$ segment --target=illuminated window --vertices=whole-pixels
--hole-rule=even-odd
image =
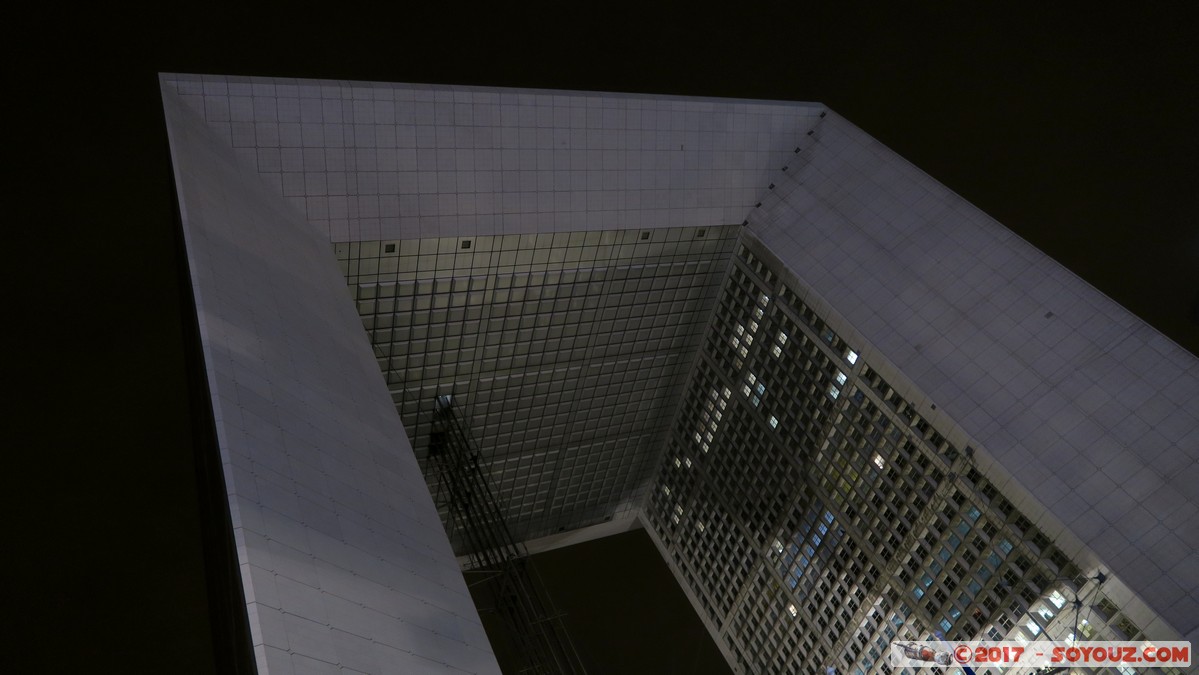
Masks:
[[[777,340],[780,345],[785,345],[788,338],[787,333],[780,331],[777,336]]]
[[[768,295],[764,294],[761,294],[758,300],[758,304],[764,307],[768,305],[770,299]]]
[[[781,355],[781,349],[778,345],[774,345],[776,346],[773,346],[771,352],[773,356],[777,358]]]
[[[675,459],[674,457],[674,463],[676,467],[677,468],[681,468],[682,464],[682,462],[680,458],[676,457]]]
[[[838,385],[843,385],[847,382],[847,377],[845,373],[838,371],[836,376],[836,380]]]
[[[796,617],[798,613],[797,609],[794,604],[788,604],[787,609],[792,617]]]
[[[1049,596],[1049,600],[1060,610],[1066,603],[1066,599],[1060,592],[1055,590]]]
[[[840,394],[840,390],[836,386],[830,385],[828,391],[828,395],[833,399],[837,399]]]
[[[858,353],[852,350],[848,350],[845,357],[850,365],[854,365],[858,359]]]
[[[776,417],[772,416],[771,416],[769,420],[769,423],[772,428],[777,428],[779,421]]]
[[[672,493],[671,492],[669,486],[664,485],[662,488],[664,494],[668,496]]]
[[[877,468],[882,469],[884,468],[884,460],[881,454],[875,453],[873,458],[873,462]]]

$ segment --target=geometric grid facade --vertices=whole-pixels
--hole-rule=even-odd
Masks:
[[[347,525],[362,506],[337,489],[345,477],[377,479],[315,443],[320,471],[279,461],[292,451],[255,423],[254,462],[237,462],[238,423],[217,414],[236,532],[247,531],[238,508],[287,515],[254,525],[267,540],[287,535],[297,555],[318,560],[342,548],[365,557],[347,569],[403,595],[388,562],[410,570],[415,540],[439,562],[419,573],[454,576],[433,604],[458,607],[462,588],[445,534],[420,526],[435,512],[421,473],[436,396],[451,395],[482,449],[482,464],[520,538],[527,539],[637,513],[733,666],[738,672],[805,672],[815,667],[886,673],[881,646],[893,636],[1064,637],[1078,623],[1081,638],[1199,639],[1199,361],[852,125],[816,104],[501,89],[166,75],[163,93],[215,407],[229,406],[226,380],[244,379],[269,392],[272,368],[291,368],[290,390],[342,388],[348,401],[369,390],[375,430],[392,429],[404,469],[390,481],[423,516],[391,511],[359,530]],[[324,614],[304,598],[326,590],[317,576],[266,606],[254,596],[264,571],[278,580],[290,569],[259,550],[239,549],[260,669],[302,672],[289,648],[311,641],[312,660],[335,665],[341,652],[325,650],[352,624],[361,642],[340,649],[358,655],[385,639],[410,655],[460,669],[415,633],[397,642],[396,626],[426,624],[410,610]],[[273,318],[282,297],[219,281],[232,261],[270,288],[302,287],[330,299],[311,320],[337,323],[319,342],[347,347],[337,358],[372,364],[374,382],[334,383],[335,374],[301,367],[332,352],[312,344],[247,375],[208,362],[219,347],[209,326],[229,326],[236,348],[282,339],[305,323],[293,297],[286,325]],[[288,492],[244,491],[269,464]],[[344,414],[341,447],[350,447],[359,406],[334,397]],[[301,412],[277,420],[283,439],[308,432]],[[246,397],[254,415],[298,400]],[[325,252],[286,253],[315,232]],[[327,512],[305,511],[305,495],[323,495]],[[211,202],[205,215],[182,196],[190,190]],[[295,620],[312,615],[324,629],[305,633]],[[466,643],[478,642],[477,618],[454,609],[471,625]],[[215,247],[192,242],[210,227]],[[1085,603],[1080,616],[1067,616],[1076,597]],[[387,433],[371,436],[383,458]],[[482,660],[466,671],[491,672]]]
[[[237,567],[257,673],[500,673],[477,612],[378,369],[324,235],[311,227],[214,138],[199,118],[164,91],[164,101],[185,244],[220,458],[237,555]]]
[[[1045,514],[1016,507],[979,469],[976,449],[954,445],[959,434],[936,428],[868,363],[855,339],[849,343],[803,299],[810,292],[750,235],[737,253],[673,431],[647,513],[651,532],[666,552],[737,672],[804,673],[835,666],[839,672],[890,674],[889,645],[893,639],[1012,640],[1061,639],[1094,639],[1147,639],[1144,629],[1155,617],[1116,580],[1099,584],[1033,522]],[[1149,629],[1159,640],[1174,633],[1159,624]],[[1123,607],[1108,595],[1125,596]]]
[[[661,443],[714,301],[738,227],[710,228],[660,228],[653,230],[609,230],[336,244],[336,250],[379,363],[418,459],[425,465],[438,396],[451,395],[479,447],[481,462],[500,499],[508,527],[521,541],[636,514],[648,476],[656,468]],[[426,468],[432,494],[440,494],[436,474]]]
[[[787,171],[780,171],[748,217],[750,230],[785,266],[800,275],[816,303],[839,313],[846,331],[855,331],[872,363],[935,426],[960,428],[963,444],[980,449],[977,460],[1019,505],[1046,513],[1037,522],[1072,555],[1096,556],[1179,631],[1194,640],[1199,623],[1199,360],[1013,233],[832,112],[816,128]]]

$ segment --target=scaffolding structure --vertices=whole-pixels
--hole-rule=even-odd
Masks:
[[[501,620],[510,650],[519,662],[515,672],[528,675],[585,675],[585,670],[562,620],[531,565],[525,547],[513,538],[494,493],[479,464],[479,452],[451,397],[438,396],[429,447],[429,458],[438,474],[438,503],[446,505],[449,515],[447,526],[451,539],[458,537],[468,552],[464,568],[480,611],[493,613]]]

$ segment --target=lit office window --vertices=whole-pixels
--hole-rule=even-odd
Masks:
[[[1060,610],[1066,603],[1066,599],[1060,592],[1055,590],[1049,596],[1049,600]]]

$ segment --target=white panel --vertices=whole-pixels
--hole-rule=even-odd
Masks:
[[[294,203],[334,241],[346,241],[539,232],[738,224],[821,110],[819,104],[497,88],[179,75],[167,75],[166,82],[223,139],[255,164],[278,193]]]
[[[191,275],[254,643],[261,673],[334,672],[338,667],[357,672],[499,672],[451,549],[324,234],[271,192],[257,175],[243,169],[198,117],[166,86],[162,87]],[[216,98],[205,103],[211,117],[237,117],[247,103]]]
[[[795,167],[773,179],[778,184],[750,214],[750,230],[835,309],[926,395],[974,438],[1043,505],[1104,560],[1143,600],[1193,640],[1199,623],[1199,361],[1032,246],[835,114],[829,114],[805,143]]]

